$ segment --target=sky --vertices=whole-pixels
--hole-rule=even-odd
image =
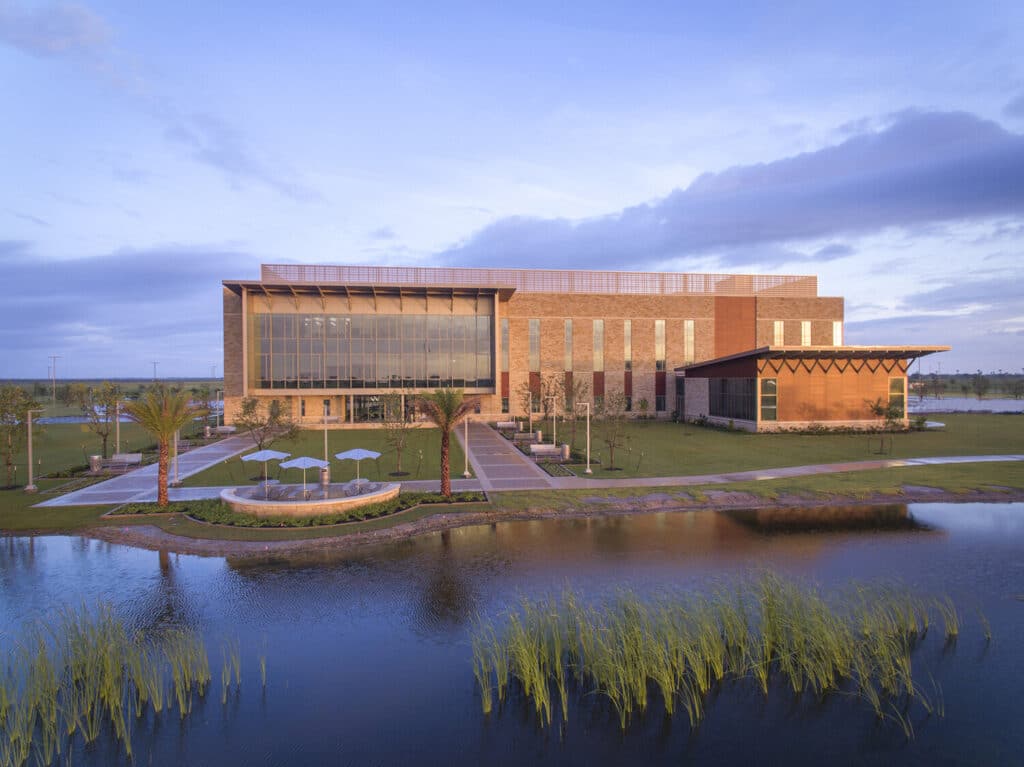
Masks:
[[[196,377],[222,374],[221,280],[258,279],[261,262],[818,274],[820,295],[845,297],[847,344],[951,344],[953,351],[923,359],[921,372],[1024,370],[1024,2],[787,2],[243,3],[36,2],[0,0],[0,378],[47,378],[55,354],[57,378],[152,377]]]

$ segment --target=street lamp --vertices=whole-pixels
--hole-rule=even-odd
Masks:
[[[557,442],[556,437],[556,396],[550,396],[544,399],[551,401],[552,425],[552,435],[553,433],[552,443],[554,446]]]
[[[115,406],[115,453],[120,455],[120,400],[118,399]]]
[[[591,406],[590,402],[579,403],[586,407],[586,431],[587,435],[586,446],[586,464],[585,474],[592,474],[591,465],[590,467],[591,459],[590,460],[591,444],[590,421]]]
[[[32,431],[32,419],[33,413],[43,413],[44,409],[28,409],[27,414],[28,442],[27,445],[28,469],[28,483],[24,489],[26,493],[34,493],[38,491],[33,479],[33,454]]]
[[[464,421],[464,469],[463,476],[465,479],[469,479],[471,475],[469,471],[468,464],[469,445],[468,428],[469,419],[468,415]]]

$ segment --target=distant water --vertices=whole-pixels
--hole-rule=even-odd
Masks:
[[[927,397],[922,399],[912,396],[908,402],[908,413],[925,413],[980,412],[984,411],[995,412],[1024,412],[1024,399],[981,399],[966,397],[945,397],[941,398]]]

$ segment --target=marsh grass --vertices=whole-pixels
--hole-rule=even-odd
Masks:
[[[770,690],[787,689],[794,695],[823,700],[830,695],[851,695],[866,703],[879,719],[890,721],[912,738],[911,712],[918,709],[928,716],[944,715],[941,691],[933,678],[929,692],[915,683],[910,654],[926,638],[935,610],[942,616],[947,639],[958,636],[957,610],[949,598],[926,599],[894,586],[857,586],[836,595],[824,595],[815,587],[766,573],[704,596],[685,594],[645,601],[626,591],[609,601],[588,607],[568,588],[558,600],[524,601],[500,621],[479,620],[472,637],[474,668],[485,715],[516,693],[531,703],[539,720],[550,727],[557,706],[563,727],[569,720],[569,690],[600,695],[611,704],[624,731],[633,717],[647,710],[652,693],[660,697],[668,717],[684,709],[692,728],[702,722],[710,696],[727,681],[750,681],[766,696]]]
[[[132,758],[132,735],[137,721],[151,712],[154,717],[176,705],[181,719],[191,713],[195,700],[204,696],[211,679],[208,656],[202,640],[191,630],[170,630],[156,634],[130,634],[108,606],[100,606],[97,611],[65,610],[50,624],[36,626],[19,642],[11,643],[0,677],[0,767],[19,767],[30,761],[43,765],[64,761],[70,763],[75,743],[89,744],[108,733],[121,743],[128,758]],[[240,684],[238,642],[226,644],[225,663]]]

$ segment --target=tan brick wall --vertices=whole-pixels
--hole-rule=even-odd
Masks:
[[[796,346],[801,345],[801,321],[811,320],[811,345],[832,345],[833,337],[833,321],[844,321],[844,303],[841,297],[802,298],[764,298],[758,297],[756,302],[757,310],[757,347],[774,345],[774,320],[784,320],[784,344]]]
[[[224,362],[223,366],[224,376],[225,398],[242,396],[243,366],[242,339],[242,298],[228,289],[223,287],[223,328]]]

